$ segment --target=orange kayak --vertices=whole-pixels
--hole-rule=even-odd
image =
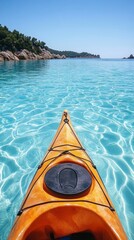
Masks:
[[[10,240],[55,240],[71,240],[75,239],[88,240],[123,240],[128,239],[126,235],[112,203],[109,197],[104,185],[94,164],[81,144],[73,128],[67,110],[63,114],[59,127],[53,141],[44,158],[37,170],[29,187],[12,229],[8,238]]]

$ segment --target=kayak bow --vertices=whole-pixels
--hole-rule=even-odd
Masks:
[[[39,240],[51,240],[58,239],[65,240],[73,239],[112,240],[126,240],[127,238],[120,221],[97,170],[96,167],[81,144],[73,128],[67,111],[64,111],[60,124],[54,139],[43,160],[39,166],[29,187],[26,195],[9,236],[8,240]]]

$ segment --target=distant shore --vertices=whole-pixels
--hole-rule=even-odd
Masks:
[[[100,59],[100,55],[96,55],[87,53],[86,52],[78,53],[71,51],[60,51],[49,49],[50,50],[42,49],[41,53],[37,54],[26,49],[22,49],[24,50],[13,52],[8,50],[4,51],[0,51],[0,62],[9,61],[29,60],[36,60],[59,59],[74,58],[99,59]]]
[[[69,57],[67,53],[67,56],[63,54],[62,56],[61,53],[66,52],[68,53],[68,51],[65,51],[61,52],[56,50],[51,50],[56,52],[54,53],[53,53],[45,49],[43,49],[41,53],[37,54],[33,52],[26,50],[28,49],[24,49],[21,51],[13,52],[8,50],[4,51],[0,51],[0,62],[8,61],[12,61],[29,60],[41,60],[58,59],[64,59],[68,58],[73,59],[101,59],[99,55],[87,55],[87,57],[85,52],[85,56],[83,53],[76,53],[80,55],[76,56],[78,55],[74,56],[75,52],[71,51],[69,51]],[[126,60],[134,60],[134,55],[131,54],[129,57],[124,57],[119,59]],[[101,58],[104,59],[110,59],[108,58]],[[71,52],[71,55],[73,56],[70,56],[70,52]],[[59,52],[59,54],[57,53]]]

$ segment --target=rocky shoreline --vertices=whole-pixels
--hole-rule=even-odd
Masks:
[[[53,54],[48,51],[49,50],[44,49],[40,52],[42,53],[36,54],[25,49],[21,50],[23,51],[19,51],[14,53],[10,51],[6,50],[8,51],[1,51],[0,54],[0,62],[7,61],[11,61],[28,60],[36,60],[53,59],[65,59],[66,57],[65,55]]]

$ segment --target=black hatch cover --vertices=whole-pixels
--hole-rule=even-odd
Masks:
[[[77,164],[71,163],[61,163],[51,168],[46,174],[44,180],[47,187],[54,192],[66,195],[73,195],[81,193],[87,190],[91,185],[92,180],[90,175],[88,171],[83,167]]]

